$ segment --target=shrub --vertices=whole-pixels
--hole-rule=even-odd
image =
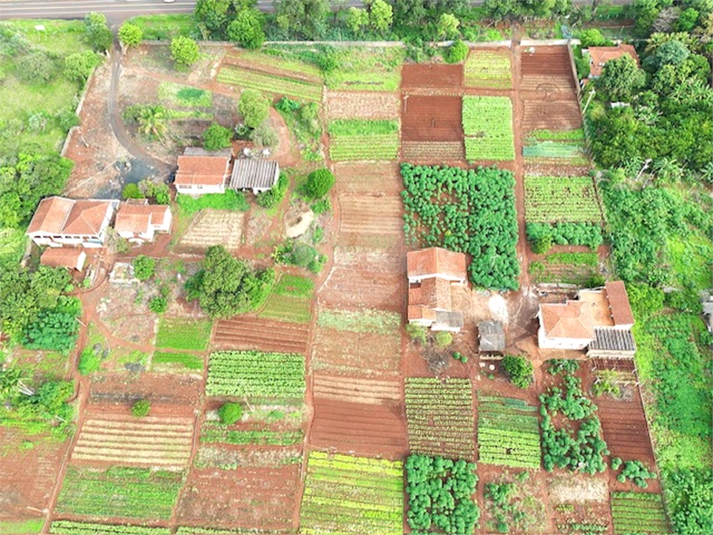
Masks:
[[[321,272],[328,258],[326,255],[321,255],[321,254],[316,257],[308,264],[307,269],[311,272],[316,274]]]
[[[134,276],[141,281],[145,281],[151,278],[155,272],[155,259],[143,255],[139,255],[133,260],[132,264],[134,268]]]
[[[581,44],[582,48],[587,48],[591,46],[599,47],[604,46],[611,46],[612,42],[604,37],[599,29],[593,28],[589,29],[581,30],[579,37]]]
[[[213,123],[203,131],[203,143],[205,150],[212,151],[223,149],[231,146],[231,142],[233,134],[232,130],[224,127],[217,123]]]
[[[611,459],[611,469],[615,471],[619,469],[622,464],[622,459],[617,457],[615,457]]]
[[[461,362],[465,364],[466,363],[468,362],[468,357],[458,352],[454,352],[452,355],[454,359]]]
[[[439,347],[446,347],[450,346],[453,342],[453,336],[450,332],[444,331],[438,331],[435,336],[436,345]]]
[[[243,8],[238,11],[235,18],[228,27],[227,32],[230,39],[244,47],[250,49],[257,49],[261,47],[265,38],[262,15],[258,10],[249,8]]]
[[[520,388],[527,388],[533,381],[533,365],[526,357],[507,355],[502,360],[502,366],[508,375],[511,382],[516,386]]]
[[[327,212],[331,210],[331,204],[328,198],[324,198],[326,199],[321,199],[315,202],[310,206],[315,215],[319,215],[323,213]]]
[[[126,184],[122,190],[122,198],[127,199],[137,199],[144,197],[139,189],[138,184],[134,183]]]
[[[81,375],[86,375],[98,371],[100,367],[100,358],[91,347],[87,347],[81,352],[78,369]]]
[[[425,344],[427,340],[427,331],[425,327],[420,326],[413,324],[406,324],[406,331],[412,340],[421,344]]]
[[[184,36],[177,36],[172,39],[170,47],[172,58],[178,67],[187,67],[195,63],[199,57],[199,48],[197,44],[194,40]]]
[[[87,42],[96,52],[104,52],[112,46],[113,35],[108,26],[106,16],[100,13],[91,12],[86,15],[84,20],[85,24],[85,31]]]
[[[267,119],[269,111],[270,103],[267,98],[262,95],[259,91],[252,89],[246,89],[241,92],[238,108],[239,113],[243,116],[245,125],[251,128],[256,128]]]
[[[313,171],[309,174],[305,186],[305,190],[308,195],[316,199],[325,196],[335,183],[335,177],[328,169],[324,168]]]
[[[273,147],[277,145],[279,141],[277,133],[268,120],[264,121],[250,132],[249,137],[254,144],[264,147]]]
[[[64,75],[70,80],[78,82],[83,84],[88,79],[94,68],[98,66],[102,61],[101,57],[91,51],[85,51],[72,54],[64,58],[65,62]]]
[[[150,400],[143,399],[134,403],[131,409],[132,415],[136,417],[143,417],[147,415],[150,411]]]
[[[239,403],[231,402],[227,402],[220,407],[218,411],[219,416],[222,423],[226,425],[231,425],[235,423],[241,419],[243,412],[243,407]]]
[[[265,208],[271,208],[279,204],[283,200],[287,190],[289,187],[289,178],[283,173],[281,173],[277,182],[270,190],[260,193],[257,198],[257,201],[259,205]]]
[[[161,296],[157,296],[152,298],[149,302],[149,309],[155,313],[160,314],[166,311],[168,307],[168,301],[166,297]]]
[[[23,82],[30,84],[40,84],[47,83],[54,79],[58,72],[58,64],[54,57],[44,51],[38,50],[25,57],[22,62],[22,68],[16,70],[15,73]]]
[[[125,22],[120,28],[118,33],[118,37],[122,44],[128,47],[134,47],[139,45],[143,38],[143,30],[138,26],[129,22]]]
[[[71,350],[74,346],[77,336],[78,325],[75,313],[59,310],[43,310],[37,315],[36,319],[27,325],[25,332],[24,346],[29,349],[45,350],[65,352]]]
[[[465,61],[469,52],[468,46],[460,40],[456,40],[446,51],[444,55],[444,58],[446,62],[451,64],[458,63]]]

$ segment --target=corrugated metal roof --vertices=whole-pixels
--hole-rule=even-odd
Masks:
[[[637,349],[635,343],[632,333],[627,329],[595,328],[595,340],[589,344],[589,350],[595,350],[633,352]]]
[[[230,188],[239,190],[244,189],[269,189],[276,183],[279,175],[279,166],[278,162],[269,160],[249,159],[237,159],[234,163],[230,184]]]
[[[478,327],[480,344],[480,351],[502,351],[505,349],[506,341],[502,322],[492,321],[483,321],[478,323]]]

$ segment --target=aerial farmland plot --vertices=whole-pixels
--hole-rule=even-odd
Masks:
[[[545,223],[568,222],[580,222],[599,223],[603,219],[594,182],[591,177],[561,177],[525,176],[525,217],[527,222]]]
[[[511,62],[509,52],[503,52],[480,49],[472,49],[465,62],[464,69],[464,85],[467,87],[491,89],[508,89],[512,87]]]
[[[462,121],[465,138],[465,149],[466,159],[470,161],[507,161],[515,159],[514,148],[512,118],[512,101],[507,97],[472,97],[468,96],[463,98],[463,106]]]

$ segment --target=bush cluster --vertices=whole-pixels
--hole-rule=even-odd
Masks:
[[[503,368],[508,375],[511,382],[516,386],[520,388],[526,388],[532,384],[533,380],[533,365],[530,360],[523,356],[506,355],[501,362]]]
[[[290,183],[289,178],[283,173],[281,173],[277,182],[274,186],[267,191],[260,193],[257,198],[257,203],[264,208],[271,208],[279,204],[284,198]]]
[[[594,250],[603,243],[603,238],[600,225],[588,223],[557,223],[551,225],[547,223],[527,223],[526,228],[527,239],[531,242],[533,251],[537,254],[541,254],[547,252],[552,245],[585,245]]]

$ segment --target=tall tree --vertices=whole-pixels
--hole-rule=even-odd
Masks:
[[[621,57],[607,62],[603,69],[602,75],[597,81],[597,87],[607,95],[610,101],[625,101],[631,98],[633,92],[644,86],[645,80],[645,73],[638,66],[635,60],[630,55],[625,55]]]

